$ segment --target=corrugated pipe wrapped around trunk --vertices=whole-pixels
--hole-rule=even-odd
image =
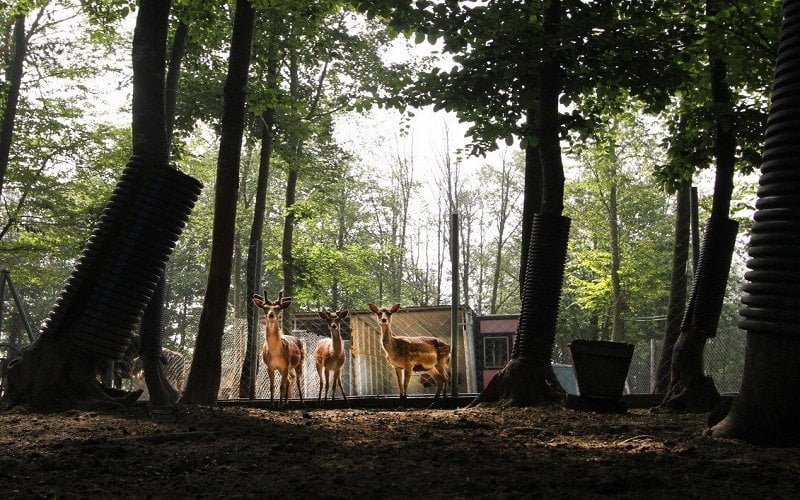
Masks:
[[[42,335],[62,335],[70,337],[76,347],[96,355],[113,360],[121,359],[163,272],[167,262],[202,188],[201,182],[166,165],[155,167],[149,166],[137,157],[132,157],[90,237],[65,287],[42,328]]]
[[[534,214],[529,252],[527,259],[520,318],[512,356],[516,358],[531,358],[538,357],[549,362],[552,352],[536,352],[536,341],[531,341],[541,335],[554,336],[556,325],[563,278],[570,224],[570,219],[561,215],[547,214]]]
[[[767,125],[765,145],[759,181],[758,196],[750,242],[748,267],[743,288],[741,316],[739,327],[749,332],[782,335],[800,335],[800,221],[800,55],[800,4],[784,3],[784,24],[778,52],[775,81]]]
[[[705,232],[697,268],[693,282],[694,286],[681,326],[681,330],[686,331],[692,328],[700,330],[709,338],[715,337],[721,312],[731,263],[732,254],[738,230],[738,223],[726,217],[709,219]]]

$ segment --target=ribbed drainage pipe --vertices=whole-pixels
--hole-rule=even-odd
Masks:
[[[570,223],[570,219],[561,215],[547,214],[534,214],[529,251],[527,258],[520,317],[512,357],[550,359],[552,352],[536,352],[537,340],[540,336],[554,336],[562,285]]]
[[[129,162],[66,285],[42,328],[42,335],[68,336],[75,346],[90,353],[112,360],[120,359],[128,346],[136,326],[139,322],[203,186],[198,181],[168,166],[150,167],[134,156]]]
[[[797,262],[800,255],[800,135],[800,3],[785,3],[783,29],[778,53],[775,82],[767,126],[765,144],[749,250],[748,271],[745,275],[746,282],[743,287],[740,327],[748,332],[781,335],[800,335],[800,266]]]

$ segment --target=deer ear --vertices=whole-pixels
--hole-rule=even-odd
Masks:
[[[378,308],[375,304],[369,303],[368,306],[371,311],[376,314],[378,314]]]
[[[397,312],[400,308],[401,307],[400,304],[393,304],[390,309],[390,312],[393,313]]]
[[[285,309],[291,306],[293,302],[293,298],[291,297],[282,297],[279,302],[280,307],[281,309]]]
[[[265,299],[259,295],[255,294],[254,293],[252,300],[254,304],[255,305],[260,308],[264,308],[266,304]]]
[[[342,320],[349,316],[349,311],[346,309],[339,311],[338,316],[339,319]]]
[[[323,320],[327,320],[327,316],[326,311],[322,310],[321,309],[318,313],[319,317],[323,319]]]

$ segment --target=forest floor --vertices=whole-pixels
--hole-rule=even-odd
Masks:
[[[706,416],[653,413],[641,408],[622,414],[602,414],[560,409],[490,408],[444,410],[335,409],[277,410],[238,406],[214,408],[191,407],[159,412],[140,407],[110,412],[72,410],[59,413],[33,413],[20,408],[0,412],[0,494],[3,498],[236,497],[377,498],[545,497],[550,498],[800,498],[800,455],[797,448],[771,448],[703,437]]]

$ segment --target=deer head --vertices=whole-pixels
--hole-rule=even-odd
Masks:
[[[259,295],[254,294],[252,299],[254,304],[255,305],[263,310],[267,321],[279,321],[280,317],[280,312],[284,309],[289,308],[294,300],[290,297],[282,297],[276,301],[272,301]]]
[[[325,309],[318,311],[318,315],[324,320],[325,320],[328,326],[330,332],[333,333],[340,330],[340,325],[341,321],[345,319],[349,314],[349,310],[342,310],[334,312]]]
[[[397,312],[400,308],[400,304],[394,304],[389,308],[379,307],[374,304],[370,303],[368,305],[370,309],[377,317],[379,324],[388,326],[391,322],[391,317],[393,313]]]

